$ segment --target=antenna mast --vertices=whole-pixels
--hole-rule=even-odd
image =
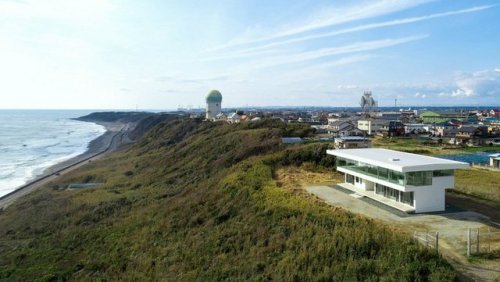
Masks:
[[[371,117],[371,113],[377,108],[377,102],[373,99],[371,91],[365,91],[362,97],[361,96],[360,107],[361,105],[363,115],[367,118]]]

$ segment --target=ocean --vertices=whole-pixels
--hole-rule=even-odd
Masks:
[[[14,190],[40,175],[47,168],[53,165],[69,159],[85,152],[90,142],[105,133],[105,127],[93,123],[70,120],[90,113],[93,111],[69,110],[0,110],[0,197]]]

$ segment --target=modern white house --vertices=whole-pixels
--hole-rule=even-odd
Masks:
[[[351,149],[327,150],[327,153],[336,157],[337,171],[345,173],[345,181],[340,186],[361,195],[408,213],[432,212],[445,210],[445,190],[454,188],[454,170],[470,167],[468,163],[454,161],[379,148],[365,148],[361,149]]]

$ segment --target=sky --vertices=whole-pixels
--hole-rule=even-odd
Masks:
[[[307,0],[180,0],[0,0],[0,109],[174,109],[180,107],[204,107],[206,93],[217,88],[223,95],[223,107],[279,106],[330,106],[334,107],[357,106],[364,91],[371,91],[380,106],[401,106],[500,106],[500,0],[363,0],[359,1]]]

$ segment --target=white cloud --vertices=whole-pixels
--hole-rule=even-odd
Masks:
[[[386,27],[399,25],[413,23],[438,18],[481,11],[494,7],[493,5],[485,5],[483,6],[479,6],[466,9],[437,13],[424,16],[407,18],[375,23],[362,25],[350,28],[342,29],[334,31],[310,35],[278,41],[255,47],[245,49],[238,52],[239,53],[251,55],[254,54],[258,54],[257,50],[262,50],[278,46],[295,43],[324,38],[350,33]]]
[[[498,96],[500,99],[500,69],[495,69],[491,70],[487,70],[479,71],[471,73],[464,73],[460,74],[456,81],[456,85],[457,87],[451,94],[452,97],[461,97],[484,96]]]
[[[348,90],[355,89],[359,89],[359,86],[355,85],[349,85],[351,84],[345,85],[341,85],[343,84],[337,86],[337,88],[341,90]]]
[[[321,12],[314,15],[308,20],[293,26],[285,28],[280,31],[269,34],[261,37],[238,40],[212,49],[207,51],[215,51],[248,44],[263,42],[275,39],[299,34],[359,20],[367,19],[397,12],[418,6],[436,0],[382,0],[380,1],[359,1],[354,5],[346,6],[338,8],[323,9]]]
[[[318,49],[320,50],[309,51],[282,56],[270,57],[264,60],[258,61],[251,66],[254,69],[264,68],[293,63],[298,63],[330,56],[353,53],[374,50],[384,48],[420,40],[429,36],[427,35],[419,35],[415,36],[412,36],[400,38],[394,38],[378,40],[360,42],[338,47]]]

